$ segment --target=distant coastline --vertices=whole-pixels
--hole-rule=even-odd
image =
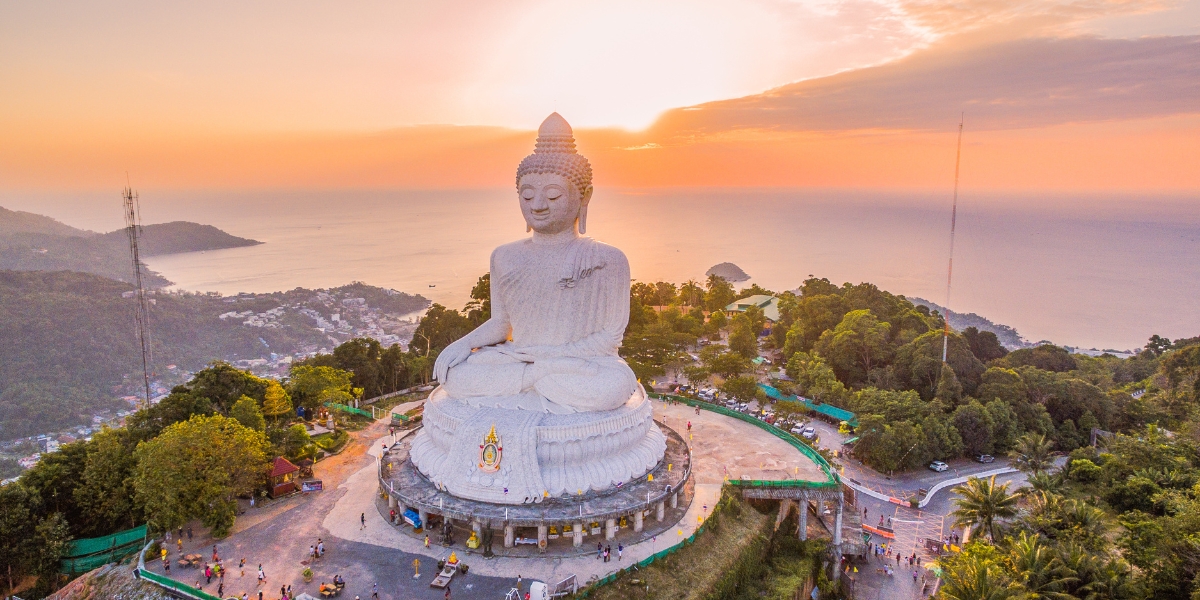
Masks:
[[[133,278],[127,234],[123,228],[104,234],[72,227],[49,217],[27,212],[7,210],[0,206],[0,269],[20,271],[76,271],[128,282]],[[264,242],[231,235],[213,226],[184,221],[145,225],[139,237],[139,250],[142,257],[159,256],[260,245]],[[171,285],[171,281],[143,265],[145,282],[153,289]]]

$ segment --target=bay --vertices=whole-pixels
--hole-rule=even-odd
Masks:
[[[1089,348],[1134,349],[1154,333],[1174,338],[1200,335],[1200,199],[1185,197],[988,195],[967,193],[959,201],[951,309],[976,313],[1016,328],[1027,338]],[[185,220],[214,225],[232,234],[266,242],[259,246],[148,258],[146,262],[182,289],[231,293],[339,286],[353,280],[418,294],[450,307],[462,307],[475,280],[487,270],[491,248],[526,235],[513,190],[503,190],[141,191],[142,217],[145,223]],[[774,290],[793,289],[808,276],[826,277],[836,283],[869,281],[888,291],[944,303],[950,227],[950,195],[941,192],[897,194],[815,190],[682,189],[598,190],[589,209],[589,235],[625,250],[637,280],[703,281],[706,268],[726,260],[741,266],[760,285]],[[72,226],[104,231],[122,226],[118,193],[25,194],[0,193],[0,206],[50,215]]]

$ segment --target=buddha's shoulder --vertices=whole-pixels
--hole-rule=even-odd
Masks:
[[[514,266],[524,261],[524,257],[533,251],[533,243],[531,239],[525,238],[496,247],[493,251],[491,259],[493,266],[504,271],[506,267]],[[579,242],[588,245],[587,251],[603,262],[618,265],[628,265],[628,261],[624,253],[616,247],[588,238],[583,238]]]
[[[601,261],[618,266],[623,266],[628,267],[628,261],[626,255],[619,248],[597,241],[591,240],[592,246],[592,251]]]

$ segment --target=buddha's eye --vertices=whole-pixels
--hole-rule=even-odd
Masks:
[[[522,191],[522,198],[526,200],[532,200],[535,196],[535,190],[531,188],[527,188]]]
[[[552,200],[557,200],[562,194],[562,190],[555,188],[551,188],[546,191],[546,195],[547,199]]]

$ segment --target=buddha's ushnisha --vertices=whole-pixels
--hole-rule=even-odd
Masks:
[[[495,248],[491,258],[491,318],[472,332],[446,347],[437,358],[433,372],[449,397],[472,405],[563,413],[611,410],[622,405],[639,389],[634,374],[617,353],[629,317],[630,273],[627,259],[620,250],[580,235],[586,231],[587,208],[592,192],[590,163],[576,151],[571,126],[555,112],[540,125],[535,151],[519,164],[516,181],[520,207],[532,237]]]

